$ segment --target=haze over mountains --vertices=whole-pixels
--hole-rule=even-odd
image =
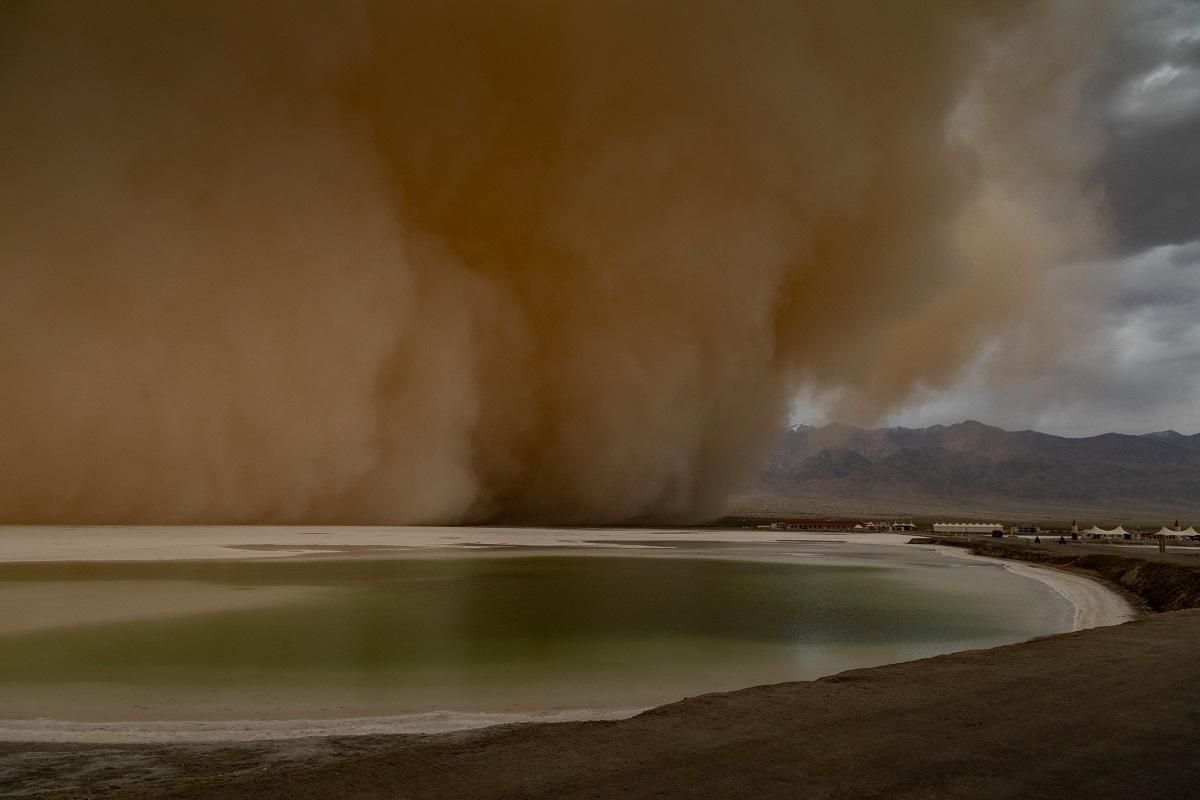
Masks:
[[[1083,438],[1066,438],[1027,430],[1013,432],[971,421],[923,428],[865,429],[836,423],[820,427],[801,425],[788,430],[762,474],[756,490],[737,499],[737,512],[881,514],[956,514],[966,516],[1019,516],[1117,520],[1200,517],[1200,436],[1164,431],[1139,436],[1111,433]]]

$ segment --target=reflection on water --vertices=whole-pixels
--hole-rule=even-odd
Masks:
[[[794,563],[702,557],[699,553],[677,553],[669,557],[553,555],[419,559],[284,560],[0,566],[0,584],[43,580],[111,582],[115,592],[132,581],[202,581],[232,594],[279,586],[321,587],[282,604],[48,629],[0,636],[0,716],[90,716],[114,719],[142,712],[165,717],[386,713],[447,708],[460,710],[641,705],[764,682],[811,678],[845,669],[1015,641],[1070,628],[1071,607],[1043,586],[990,565],[963,565],[933,554],[812,546],[795,548]]]

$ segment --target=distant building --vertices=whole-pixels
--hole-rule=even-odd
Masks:
[[[1041,530],[1039,526],[1033,525],[1015,525],[1010,527],[1010,532],[1014,534],[1026,534],[1035,535],[1040,534]]]
[[[868,521],[855,528],[869,531],[909,530],[915,530],[916,526],[910,522],[872,521]]]
[[[777,530],[800,531],[808,530],[825,531],[846,531],[865,528],[862,520],[852,519],[805,519],[803,520],[791,520],[775,522],[773,527]]]
[[[944,533],[987,534],[998,533],[1003,534],[1004,526],[999,523],[948,522],[950,523],[934,523],[932,527],[934,533]]]

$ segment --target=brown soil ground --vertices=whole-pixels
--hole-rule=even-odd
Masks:
[[[734,798],[1179,798],[1200,797],[1200,609],[1154,616],[1124,625],[1038,639],[1027,643],[857,671],[811,682],[790,683],[693,698],[624,721],[513,726],[451,735],[182,746],[0,746],[0,797],[36,797],[306,800],[310,798]]]

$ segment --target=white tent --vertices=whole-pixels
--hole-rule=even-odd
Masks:
[[[1129,538],[1133,536],[1121,526],[1119,526],[1111,530],[1107,530],[1095,526],[1083,532],[1085,536],[1089,538],[1112,539],[1119,540]]]
[[[1195,529],[1191,527],[1185,530],[1177,530],[1168,528],[1164,527],[1154,534],[1155,538],[1159,537],[1171,539],[1187,539],[1197,534]]]

